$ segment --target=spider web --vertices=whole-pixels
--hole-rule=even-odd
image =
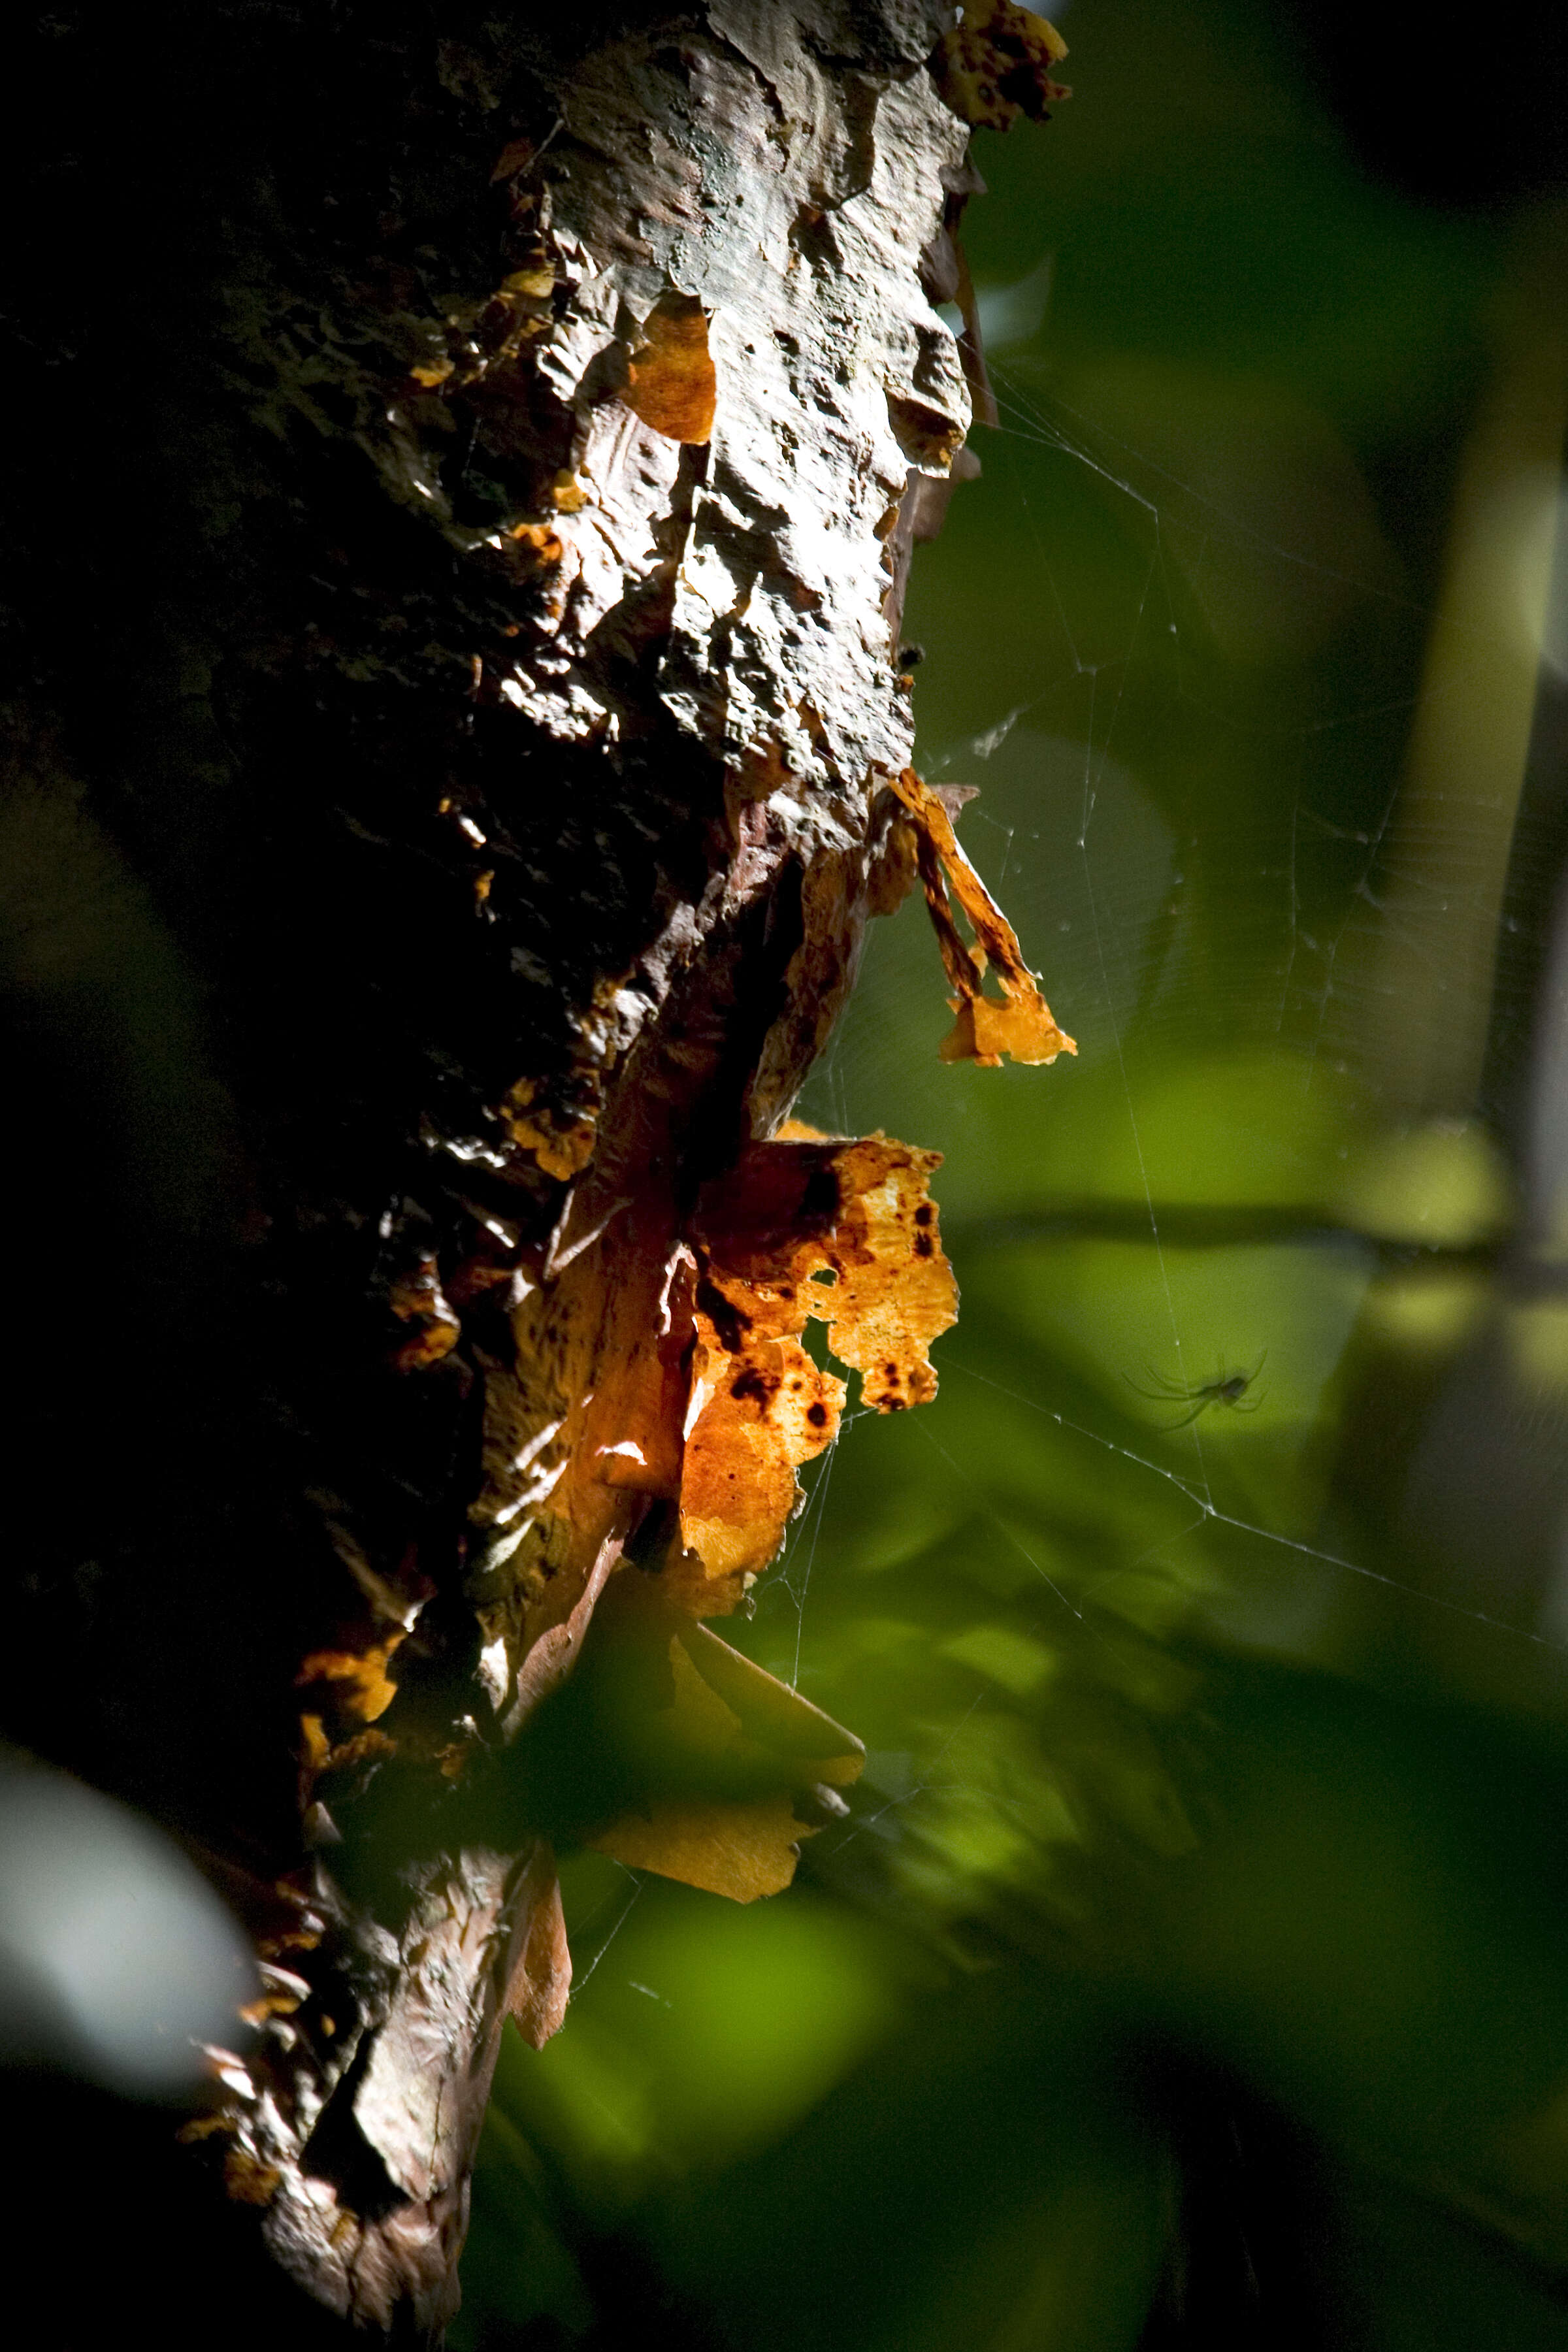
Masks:
[[[918,905],[876,929],[861,985],[801,1108],[846,1134],[882,1126],[942,1150],[943,1233],[970,1305],[937,1357],[946,1393],[913,1438],[860,1413],[820,1465],[748,1644],[793,1683],[831,1684],[843,1619],[830,1608],[814,1644],[814,1596],[853,1574],[868,1518],[856,1486],[900,1488],[917,1443],[929,1457],[922,1483],[1027,1566],[1065,1639],[1107,1640],[1106,1592],[1153,1568],[1185,1592],[1210,1643],[1376,1673],[1392,1647],[1431,1681],[1533,1710],[1563,1692],[1568,1343],[1555,1273],[1541,1254],[1563,1171],[1532,1139],[1550,1119],[1555,1071],[1524,1081],[1538,970],[1509,940],[1552,927],[1552,874],[1520,866],[1542,781],[1526,760],[1456,792],[1440,749],[1473,703],[1494,710],[1520,625],[1393,553],[1352,461],[1305,409],[1268,415],[1252,477],[1225,460],[1238,418],[1222,406],[1196,470],[1058,396],[1043,366],[994,364],[1002,428],[984,439],[986,478],[921,564],[907,634],[921,642],[920,765],[928,778],[981,784],[963,836],[1081,1052],[1048,1073],[939,1070],[940,982]],[[1566,566],[1536,575],[1560,487],[1538,473],[1504,519],[1520,604],[1554,582],[1531,624],[1550,690]],[[1027,1461],[1049,1434],[1068,1485],[1114,1470],[1120,1543],[1098,1561],[1064,1544]],[[966,610],[990,530],[1012,541],[1015,588],[995,655],[978,658]],[[929,1787],[962,1720],[996,1697],[983,1683],[924,1758],[883,1759],[881,1817]],[[971,671],[1001,675],[1003,698],[976,723]],[[1542,732],[1532,670],[1518,747]],[[975,1398],[1008,1418],[975,1446]]]

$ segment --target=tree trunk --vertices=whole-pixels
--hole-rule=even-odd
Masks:
[[[777,1549],[803,1462],[831,1442],[846,1390],[801,1344],[810,1312],[870,1403],[892,1411],[934,1390],[925,1349],[954,1312],[919,1150],[792,1129],[789,1107],[851,983],[864,924],[921,875],[960,1018],[944,1052],[1048,1060],[1063,1040],[952,837],[951,810],[912,777],[909,685],[894,658],[909,548],[937,513],[971,414],[961,351],[931,302],[968,292],[950,235],[969,190],[968,123],[1044,111],[1056,37],[1021,9],[919,0],[715,0],[679,11],[583,5],[557,26],[455,6],[172,11],[151,113],[121,103],[150,36],[41,20],[24,172],[50,205],[16,312],[32,462],[9,493],[12,963],[34,1147],[11,1228],[24,1244],[16,1328],[38,1334],[19,1481],[50,1506],[5,1670],[12,1733],[178,1827],[252,1927],[262,1986],[162,2189],[205,2243],[221,2336],[282,2324],[247,2265],[360,2326],[434,2340],[453,2309],[471,2159],[506,2013],[539,2042],[561,2021],[570,1975],[551,1843],[570,1836],[744,1899],[784,1884],[797,1842],[858,1769],[858,1743],[709,1633]],[[613,1709],[564,1691],[590,1623]],[[949,885],[986,954],[964,946]]]

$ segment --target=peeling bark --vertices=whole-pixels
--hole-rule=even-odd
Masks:
[[[267,1968],[249,2044],[215,2056],[215,2103],[184,2136],[279,2272],[342,2321],[434,2342],[455,2306],[470,2166],[505,2016],[538,2043],[561,2021],[570,1974],[550,1840],[574,1834],[744,1897],[787,1878],[795,1843],[858,1768],[858,1743],[697,1625],[739,1602],[793,1507],[795,1465],[829,1441],[844,1389],[799,1347],[814,1267],[837,1276],[835,1348],[883,1410],[931,1392],[925,1348],[952,1314],[921,1152],[779,1132],[852,982],[865,924],[923,875],[971,1054],[1042,1059],[1068,1045],[956,846],[947,809],[912,778],[909,685],[894,661],[907,557],[960,467],[971,410],[963,352],[940,317],[970,171],[963,106],[1043,111],[1054,47],[1024,10],[919,0],[714,0],[679,11],[591,8],[573,28],[451,13],[210,11],[210,52],[170,49],[186,144],[104,145],[142,200],[153,284],[69,339],[58,289],[37,297],[35,337],[58,345],[61,449],[134,347],[123,432],[141,474],[146,594],[128,610],[77,477],[64,514],[22,496],[14,531],[50,587],[22,617],[10,732],[31,789],[115,841],[204,1003],[214,1161],[163,1325],[149,1326],[135,1440],[86,1472],[89,1601],[79,1533],[63,1532],[37,1577],[25,1655],[79,1654],[102,1703],[63,1733],[14,1674],[12,1727],[183,1826],[248,1911]],[[589,1630],[647,1689],[648,1748],[617,1784],[552,1769],[550,1723]],[[80,708],[86,661],[115,720]],[[942,869],[984,952],[963,948]]]

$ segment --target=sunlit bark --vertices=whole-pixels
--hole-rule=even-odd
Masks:
[[[79,319],[46,259],[31,331],[60,373],[51,425],[60,466],[96,417],[126,481],[17,492],[16,534],[37,581],[11,706],[19,828],[83,935],[96,921],[92,860],[123,859],[127,969],[163,958],[190,1030],[174,1089],[193,1145],[165,1222],[126,1251],[121,1283],[67,1272],[74,1316],[118,1336],[84,1393],[114,1424],[96,1445],[71,1412],[38,1421],[45,1478],[78,1482],[76,1522],[46,1545],[7,1696],[20,1735],[179,1824],[249,1919],[267,1990],[186,2137],[189,2246],[226,2199],[219,2336],[247,2326],[247,2263],[357,2325],[434,2337],[453,2309],[473,2149],[506,2014],[539,2041],[560,2021],[570,1976],[550,1835],[614,1835],[615,1789],[530,1739],[599,1612],[738,1731],[668,1836],[644,1807],[637,1854],[742,1894],[774,1884],[856,1744],[695,1631],[742,1597],[773,1522],[736,1520],[712,1444],[684,1448],[709,1398],[692,1367],[721,1365],[782,1515],[838,1407],[797,1343],[805,1307],[753,1337],[725,1265],[838,1268],[844,1355],[889,1410],[925,1393],[924,1345],[952,1313],[917,1152],[785,1141],[759,1183],[795,1255],[722,1191],[780,1125],[851,983],[864,926],[913,879],[919,801],[897,630],[904,570],[963,442],[971,407],[958,344],[931,301],[967,289],[948,235],[970,187],[964,109],[1043,107],[1051,46],[1022,11],[975,7],[963,58],[943,0],[708,0],[705,6],[510,13],[209,11],[169,37],[163,117],[110,129],[112,50],[93,53],[106,130],[84,164],[95,194],[133,206],[144,278]],[[37,1696],[40,1668],[69,1651],[85,1699],[66,1725]],[[995,17],[1013,46],[977,101],[977,23]],[[698,1816],[721,1799],[742,1805],[741,1860]],[[962,998],[970,967],[949,914],[943,949]],[[121,1009],[132,1063],[163,1042]],[[1029,1010],[1034,1060],[1066,1042]]]

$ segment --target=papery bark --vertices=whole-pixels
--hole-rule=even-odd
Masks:
[[[114,381],[147,586],[127,603],[81,484],[68,518],[21,495],[19,540],[46,574],[64,527],[83,581],[105,726],[79,711],[81,641],[45,597],[10,710],[41,804],[115,845],[204,1010],[213,1168],[188,1264],[159,1263],[177,1307],[146,1339],[142,1434],[85,1472],[88,1529],[46,1559],[21,1658],[85,1640],[88,1681],[117,1696],[62,1731],[15,1666],[6,1705],[19,1734],[180,1824],[253,1920],[268,1988],[188,2149],[253,2222],[259,2256],[342,2321],[435,2341],[455,2305],[469,2169],[505,2016],[539,2042],[561,2019],[569,1973],[548,1826],[505,1790],[505,1757],[570,1671],[606,1592],[657,1586],[658,1642],[751,1769],[773,1739],[825,1782],[855,1769],[837,1726],[795,1721],[681,1641],[679,1625],[739,1599],[749,1569],[706,1583],[681,1549],[681,1480],[694,1349],[761,1377],[699,1299],[715,1194],[776,1133],[852,982],[864,926],[911,881],[910,685],[894,660],[907,557],[962,451],[971,407],[957,341],[935,310],[970,171],[938,46],[956,15],[942,0],[714,0],[679,11],[599,7],[579,21],[345,8],[315,24],[223,6],[170,36],[171,114],[133,146],[107,107],[94,187],[136,193],[151,282],[75,325],[51,281],[37,307],[61,353],[60,448]],[[76,1541],[95,1549],[92,1626],[75,1624]],[[812,1436],[804,1421],[782,1455],[782,1514]],[[770,1855],[747,1848],[738,1889],[774,1883]]]

